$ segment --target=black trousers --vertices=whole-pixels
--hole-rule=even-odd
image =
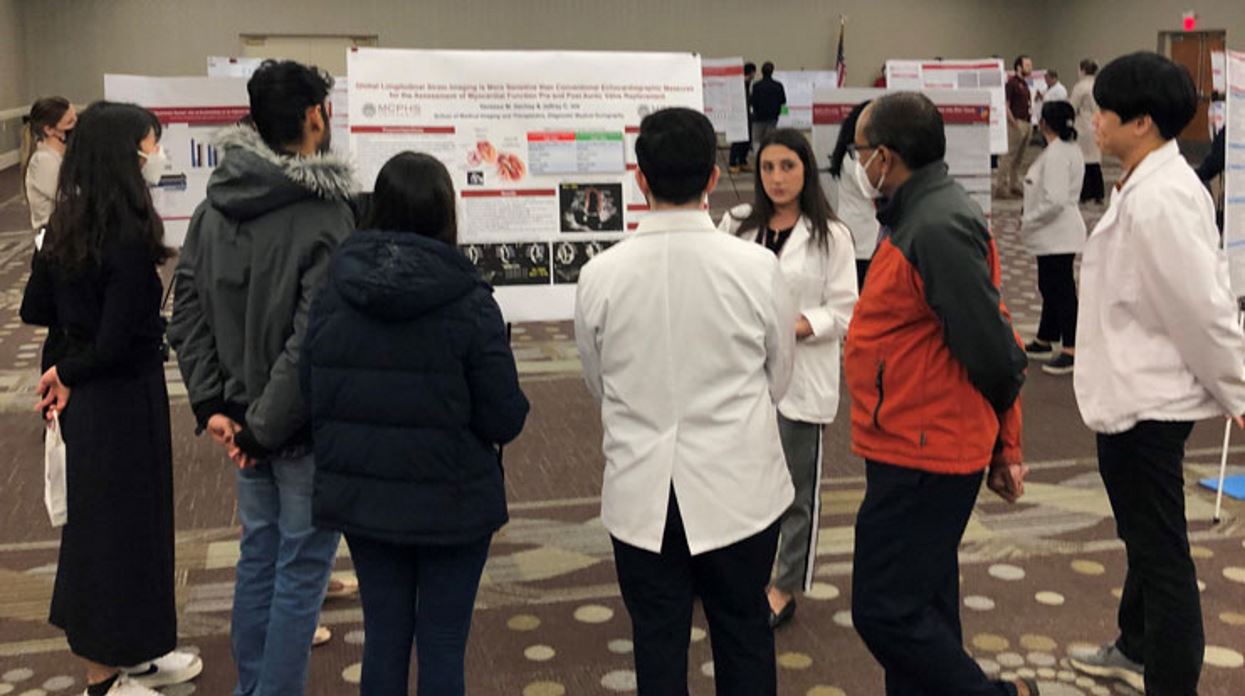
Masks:
[[[747,160],[751,145],[751,141],[739,141],[730,144],[729,166],[742,166],[747,164]]]
[[[1147,694],[1182,696],[1196,694],[1203,658],[1205,641],[1195,565],[1191,557],[1187,534],[1183,471],[1184,448],[1193,423],[1142,421],[1122,434],[1097,436],[1099,468],[1116,519],[1117,531],[1126,548],[1128,566],[1118,617],[1120,632],[1116,645],[1125,656],[1144,665]]]
[[[1099,202],[1104,201],[1105,189],[1102,173],[1101,164],[1097,163],[1085,163],[1082,189],[1079,198],[1080,202],[1083,203],[1093,200]]]
[[[1045,343],[1061,341],[1064,348],[1074,348],[1078,306],[1077,291],[1073,270],[1075,254],[1037,255],[1038,279],[1038,288],[1043,301],[1037,339]]]
[[[863,289],[863,285],[872,259],[858,259],[855,261],[857,274],[858,288],[858,292]]]
[[[936,474],[867,460],[866,495],[857,516],[852,584],[852,619],[858,633],[884,669],[888,696],[1016,696],[1014,685],[990,680],[964,649],[959,611],[959,584],[958,547],[983,481],[983,474],[959,475]]]
[[[776,696],[776,670],[773,634],[768,623],[769,604],[765,594],[777,544],[779,521],[764,530],[734,544],[691,557],[678,505],[671,490],[661,553],[653,553],[613,539],[616,568],[622,596],[632,621],[638,692],[640,696],[687,696],[688,655],[694,598],[699,596],[708,622],[715,671],[716,693],[720,696]]]

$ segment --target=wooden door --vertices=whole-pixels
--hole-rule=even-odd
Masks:
[[[1204,32],[1189,32],[1169,34],[1169,54],[1172,60],[1186,67],[1194,82],[1198,97],[1198,109],[1193,119],[1180,136],[1181,140],[1192,142],[1208,143],[1210,139],[1208,122],[1212,91],[1211,55],[1212,51],[1223,51],[1226,44],[1225,31],[1206,31]]]

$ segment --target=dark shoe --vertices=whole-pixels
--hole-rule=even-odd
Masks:
[[[1032,357],[1046,357],[1051,355],[1053,351],[1052,344],[1042,342],[1035,339],[1024,346],[1025,353]]]
[[[771,609],[769,615],[769,624],[772,629],[776,629],[787,623],[792,619],[796,609],[796,602],[793,597],[780,611],[776,613]]]
[[[1074,370],[1074,356],[1066,352],[1062,352],[1041,367],[1042,371],[1048,374],[1055,375],[1062,375],[1071,374]]]

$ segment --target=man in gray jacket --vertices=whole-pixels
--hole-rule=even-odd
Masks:
[[[298,361],[310,304],[325,277],[332,252],[355,226],[347,200],[353,183],[349,164],[328,153],[330,132],[325,103],[333,80],[318,70],[290,61],[267,61],[248,82],[252,122],[225,130],[216,139],[223,156],[209,182],[206,199],[194,213],[175,274],[175,305],[169,332],[200,431],[207,430],[237,465],[238,511],[243,529],[236,579],[231,636],[239,677],[234,696],[304,694],[310,646],[338,544],[338,534],[313,528],[311,510],[314,471],[307,414],[298,379]]]

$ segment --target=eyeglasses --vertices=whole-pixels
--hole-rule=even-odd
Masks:
[[[860,161],[860,155],[861,151],[875,150],[880,146],[872,145],[859,146],[854,143],[851,143],[846,146],[846,152],[849,157],[856,161]]]

